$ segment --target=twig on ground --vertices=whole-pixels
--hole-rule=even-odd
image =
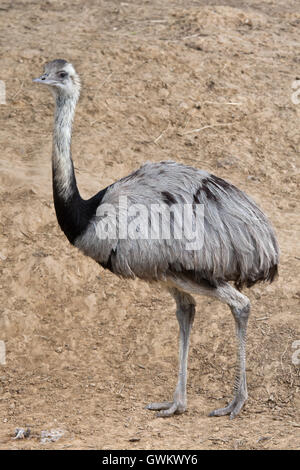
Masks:
[[[235,124],[235,122],[231,122],[233,123],[220,123],[211,125],[207,125],[200,128],[190,130],[190,131],[185,132],[182,134],[180,135],[185,135],[193,133],[200,132],[203,130],[210,128],[226,126],[230,126]]]

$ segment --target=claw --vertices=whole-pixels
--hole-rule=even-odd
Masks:
[[[146,409],[151,410],[157,411],[159,412],[155,415],[158,417],[167,417],[171,416],[175,414],[181,414],[185,412],[186,408],[182,403],[173,401],[175,402],[150,403],[150,404],[146,406]]]
[[[212,416],[223,416],[228,414],[230,415],[230,419],[234,419],[238,414],[242,408],[246,400],[246,399],[242,398],[238,397],[240,398],[234,398],[226,407],[214,410],[210,413],[209,414],[210,418]]]

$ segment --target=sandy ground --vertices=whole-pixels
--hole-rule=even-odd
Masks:
[[[300,449],[299,357],[292,344],[300,338],[299,311],[299,129],[300,105],[292,102],[292,83],[300,74],[300,9],[293,0],[235,1],[140,1],[127,2],[96,0],[4,1],[0,4],[0,79],[6,83],[6,105],[1,105],[0,204],[0,338],[6,345],[6,365],[0,365],[0,448],[5,449],[93,449]],[[178,331],[173,300],[157,288],[142,283],[119,280],[71,247],[58,227],[53,207],[50,162],[53,103],[50,94],[30,82],[33,77],[40,75],[44,62],[56,58],[64,58],[74,63],[82,78],[83,88],[74,126],[73,153],[80,190],[85,198],[146,162],[170,159],[207,169],[229,180],[250,194],[268,214],[277,231],[282,253],[279,279],[271,285],[257,285],[247,292],[252,302],[248,344],[248,375],[249,399],[242,413],[234,420],[207,417],[209,411],[226,403],[230,398],[234,374],[235,352],[234,324],[229,310],[216,301],[198,297],[197,315],[191,340],[188,386],[189,409],[186,414],[162,420],[143,408],[148,402],[170,398],[176,382],[177,366]],[[42,445],[39,437],[42,430],[61,429],[65,434],[57,441]],[[31,427],[31,439],[12,440],[16,427]]]

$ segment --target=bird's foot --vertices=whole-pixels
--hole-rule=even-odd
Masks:
[[[240,396],[236,396],[226,407],[214,410],[208,415],[211,416],[223,416],[228,414],[230,415],[230,419],[234,419],[238,414],[242,408],[247,398],[245,397]]]
[[[160,417],[167,417],[171,416],[175,414],[180,414],[184,413],[186,409],[186,404],[185,406],[182,402],[176,401],[172,401],[174,402],[151,403],[145,407],[147,408],[145,409],[151,410],[158,411],[157,416]]]

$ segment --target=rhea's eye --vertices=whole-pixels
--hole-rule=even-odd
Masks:
[[[61,71],[63,72],[58,72],[58,74],[59,78],[63,78],[67,77],[68,73],[67,75],[67,72]]]

